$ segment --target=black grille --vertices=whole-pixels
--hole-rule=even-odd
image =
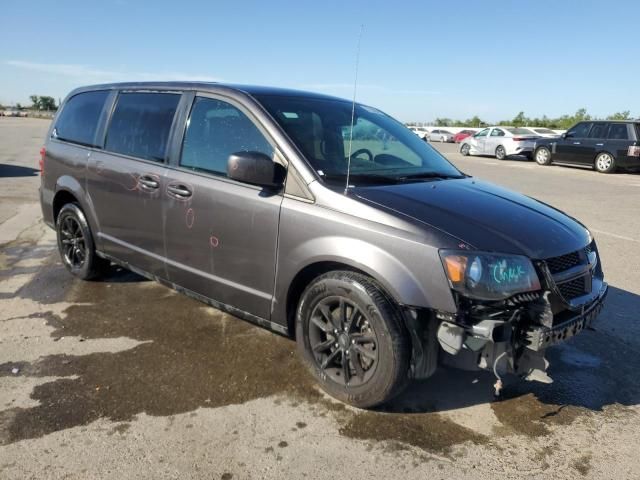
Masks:
[[[574,298],[578,297],[587,293],[587,276],[582,276],[567,282],[558,285],[558,289],[562,295],[566,300],[570,300]]]
[[[579,251],[576,251],[569,254],[551,258],[546,260],[546,262],[550,272],[553,274],[567,270],[580,264],[581,262]]]

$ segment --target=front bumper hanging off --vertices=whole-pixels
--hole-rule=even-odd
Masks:
[[[550,346],[558,344],[563,342],[590,326],[591,322],[599,315],[604,305],[604,300],[608,292],[608,288],[607,284],[603,282],[602,287],[596,299],[588,305],[583,306],[580,312],[556,325],[549,327],[536,325],[529,328],[526,333],[528,348],[534,351],[540,351],[545,349]]]

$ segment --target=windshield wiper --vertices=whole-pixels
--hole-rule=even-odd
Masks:
[[[465,178],[465,175],[455,175],[443,173],[433,172],[422,172],[418,173],[405,175],[398,177],[398,181],[416,180],[427,179],[439,179],[443,180],[448,179],[458,179]]]
[[[397,183],[402,180],[396,176],[388,176],[376,174],[351,173],[349,179],[352,184],[364,183],[371,184],[382,184]],[[333,182],[346,180],[346,175],[326,174],[322,178]]]

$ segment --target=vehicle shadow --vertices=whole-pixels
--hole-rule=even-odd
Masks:
[[[625,327],[629,326],[640,333],[635,321],[640,310],[640,296],[622,289],[610,287],[605,309],[594,323],[593,329],[584,332],[565,343],[548,349],[547,356],[550,364],[548,372],[555,383],[549,384],[523,381],[514,377],[508,378],[502,396],[495,400],[493,393],[494,376],[487,372],[472,372],[441,368],[429,379],[412,383],[403,394],[382,409],[388,412],[441,412],[491,402],[495,404],[525,397],[556,409],[575,407],[601,412],[605,407],[615,405],[632,406],[640,404],[640,346],[635,335]]]
[[[18,165],[6,164],[0,164],[0,178],[19,177],[27,177],[36,176],[39,174],[39,170],[30,167],[26,167]]]
[[[111,264],[109,268],[105,273],[98,281],[108,283],[136,283],[149,282],[149,279],[129,270],[114,264]]]

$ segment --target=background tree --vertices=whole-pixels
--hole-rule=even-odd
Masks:
[[[436,126],[446,127],[447,126],[452,126],[452,122],[451,119],[445,118],[436,118],[435,123]]]
[[[40,110],[40,97],[37,95],[32,95],[29,97],[32,103],[32,108],[36,110]]]
[[[607,117],[607,120],[631,120],[630,111],[626,110],[628,111],[618,112],[617,112]]]
[[[56,109],[56,105],[55,100],[53,97],[49,96],[40,96],[39,99],[40,109],[49,111],[54,110]]]

